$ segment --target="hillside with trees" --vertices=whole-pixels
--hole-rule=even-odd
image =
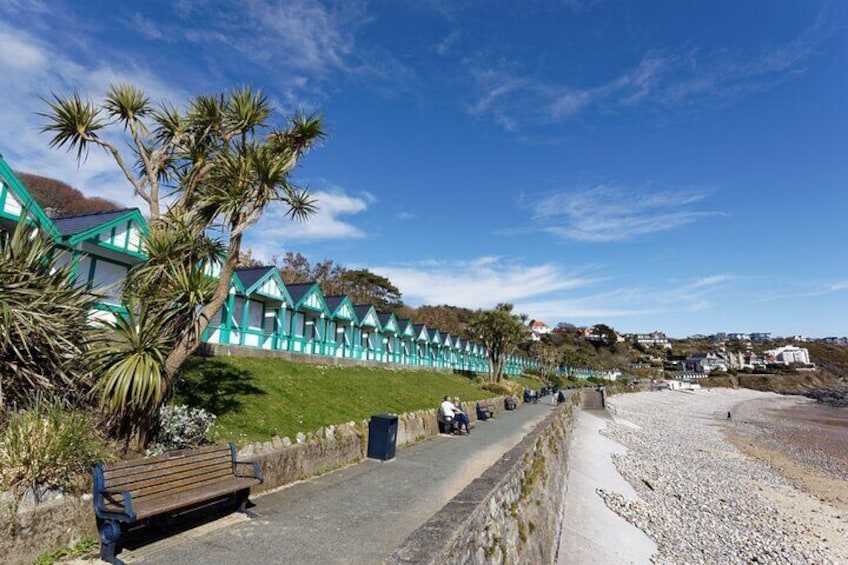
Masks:
[[[79,190],[59,180],[29,173],[17,172],[16,174],[28,191],[49,217],[55,218],[73,215],[79,215],[120,209],[119,205],[109,200],[98,197],[87,197]]]

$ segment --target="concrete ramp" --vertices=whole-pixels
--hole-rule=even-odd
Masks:
[[[565,515],[558,556],[558,565],[575,564],[607,565],[648,564],[656,549],[655,543],[642,532],[608,508],[596,491],[600,489],[621,493],[628,498],[636,498],[635,490],[617,472],[611,458],[612,454],[626,452],[623,446],[601,435],[599,431],[607,425],[608,418],[600,418],[596,413],[583,411],[580,415],[574,432],[565,507]]]
[[[581,390],[582,402],[582,408],[585,410],[603,410],[605,407],[605,396],[603,391],[591,390]]]

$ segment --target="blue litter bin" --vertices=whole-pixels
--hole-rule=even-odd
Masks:
[[[372,416],[369,422],[369,430],[367,454],[368,458],[384,461],[395,458],[398,423],[398,416],[391,414],[378,414]]]

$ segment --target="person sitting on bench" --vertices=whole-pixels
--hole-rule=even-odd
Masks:
[[[463,424],[465,427],[466,433],[470,433],[469,420],[466,414],[459,408],[452,403],[449,396],[445,396],[443,401],[440,407],[440,411],[447,419],[457,421],[459,424],[459,429],[461,432]]]
[[[482,403],[478,401],[476,404],[477,418],[481,421],[485,421],[495,416],[492,407],[487,403]]]

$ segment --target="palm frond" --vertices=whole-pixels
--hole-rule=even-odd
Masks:
[[[149,100],[140,88],[126,83],[110,84],[102,107],[110,117],[117,120],[127,127],[130,121],[135,121],[148,115],[152,110]],[[144,122],[137,122],[140,127],[144,128]],[[142,129],[142,133],[146,133],[146,129]]]
[[[97,131],[103,128],[104,124],[100,116],[101,109],[96,107],[93,102],[83,100],[78,92],[74,92],[70,97],[64,98],[53,93],[53,100],[44,100],[50,111],[38,114],[47,119],[47,123],[41,128],[41,132],[51,134],[50,147],[61,148],[68,146],[69,150],[76,150],[77,159],[82,160],[88,149],[92,139],[98,139]]]

